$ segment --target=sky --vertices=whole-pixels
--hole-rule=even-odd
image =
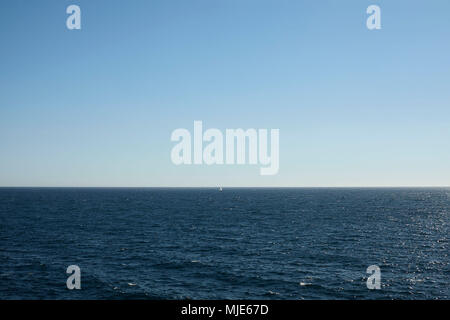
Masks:
[[[47,1],[1,0],[0,5],[0,186],[173,187],[242,186],[305,187],[390,186],[450,186],[450,4],[448,0],[418,1],[376,1],[354,0],[341,1],[259,0],[94,0]],[[202,120],[204,128],[233,129],[263,128],[280,130],[280,165],[278,175],[260,176],[259,165],[173,165],[170,154],[175,144],[170,139],[173,130],[184,127],[192,132],[194,120]],[[68,30],[66,8],[73,3],[81,8],[81,30]],[[381,8],[381,30],[368,30],[366,8],[374,3]]]

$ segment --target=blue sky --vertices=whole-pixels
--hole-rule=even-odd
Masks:
[[[274,0],[84,1],[42,1],[2,0],[0,6],[0,186],[397,186],[449,186],[450,177],[450,2],[446,0],[420,1],[293,1]],[[276,176],[259,176],[259,166],[174,166],[170,160],[171,132],[178,127],[193,130],[193,120],[202,120],[205,128],[280,128],[280,170]],[[382,14],[382,30],[369,31],[366,27],[366,8],[372,4],[380,5]],[[80,5],[82,14],[82,30],[66,29],[66,7],[72,4]]]

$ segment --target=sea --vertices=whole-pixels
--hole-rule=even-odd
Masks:
[[[221,191],[216,188],[0,188],[0,299],[299,299],[450,299],[450,259],[449,254],[450,188],[225,188]],[[67,279],[72,275],[66,271],[71,264],[80,267],[80,289],[68,290]],[[379,289],[369,289],[367,283],[373,273],[367,271],[369,266],[379,267]]]

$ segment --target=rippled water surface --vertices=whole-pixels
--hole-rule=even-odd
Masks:
[[[417,299],[450,299],[450,270],[449,245],[450,189],[225,189],[221,192],[215,189],[144,189],[0,188],[0,299],[173,299],[177,298],[208,299]],[[382,290],[368,290],[366,286],[366,268],[374,264],[381,268]],[[81,290],[67,290],[66,285],[66,267],[73,264],[81,268]]]

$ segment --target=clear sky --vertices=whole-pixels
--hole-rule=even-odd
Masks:
[[[422,186],[450,186],[450,0],[417,1],[376,1],[354,0],[339,1],[261,0],[107,0],[61,0],[47,1],[1,0],[0,5],[0,186]],[[171,132],[177,128],[188,128],[192,133],[194,120],[202,120],[205,128],[280,128],[280,170],[276,176],[259,176],[259,166],[175,166],[170,159],[170,152],[175,143],[170,141]],[[82,14],[82,30],[66,29],[66,7],[71,4],[80,5]],[[382,30],[369,31],[366,27],[366,8],[372,4],[380,5]]]

